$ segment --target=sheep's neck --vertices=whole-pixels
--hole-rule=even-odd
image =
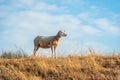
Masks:
[[[56,35],[56,40],[59,41],[59,40],[61,37],[62,36]]]

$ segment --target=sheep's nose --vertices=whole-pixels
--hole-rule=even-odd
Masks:
[[[64,35],[67,36],[67,34]]]

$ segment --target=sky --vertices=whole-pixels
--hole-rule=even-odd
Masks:
[[[86,52],[84,51],[88,51],[88,48],[93,48],[97,53],[106,54],[107,54],[115,50],[116,53],[120,53],[120,4],[119,6],[120,0],[0,0],[0,53],[11,50],[13,51],[18,49],[22,49],[31,56],[34,46],[33,41],[35,37],[39,35],[50,36],[56,35],[59,30],[65,30],[65,33],[67,33],[67,37],[61,38],[61,39],[56,52],[60,55],[67,55],[75,53],[79,54],[84,53]],[[51,55],[50,49],[39,49],[38,54],[42,54],[45,53],[45,55]]]

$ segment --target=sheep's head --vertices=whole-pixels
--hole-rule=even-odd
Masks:
[[[66,37],[68,35],[64,32],[66,31],[60,31],[62,30],[58,31],[57,35],[60,37]]]

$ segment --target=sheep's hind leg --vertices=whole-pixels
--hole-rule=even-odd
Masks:
[[[34,49],[33,54],[34,57],[36,53],[39,48],[37,45]]]

